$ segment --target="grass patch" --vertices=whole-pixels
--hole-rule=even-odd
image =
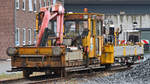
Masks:
[[[0,80],[7,80],[14,79],[23,78],[23,76],[22,72],[17,72],[19,73],[6,74],[4,73],[0,74]],[[29,76],[32,76],[30,77],[35,76],[44,75],[46,73],[40,72],[35,72]]]
[[[7,80],[5,79],[9,80],[7,79],[13,79],[22,78],[23,77],[22,72],[17,72],[19,73],[6,74],[4,73],[0,74],[0,80]]]

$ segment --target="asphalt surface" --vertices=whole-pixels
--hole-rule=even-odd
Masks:
[[[10,60],[9,61],[0,61],[0,74],[10,74],[7,72],[7,70],[11,70],[11,61]],[[10,73],[11,74],[11,73]]]

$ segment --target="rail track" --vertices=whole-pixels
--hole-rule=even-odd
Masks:
[[[56,81],[65,80],[69,80],[71,78],[80,77],[84,77],[86,76],[91,77],[95,75],[96,74],[102,74],[102,77],[111,75],[117,72],[119,72],[131,69],[134,65],[133,65],[130,67],[125,66],[121,66],[117,65],[119,66],[114,66],[109,69],[105,70],[107,69],[102,68],[98,69],[97,67],[97,69],[89,70],[84,70],[76,72],[68,72],[68,76],[66,77],[55,76],[53,75],[54,76],[43,75],[31,77],[28,79],[23,78],[8,80],[0,80],[0,84],[45,84]]]

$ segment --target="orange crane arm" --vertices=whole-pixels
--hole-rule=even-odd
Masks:
[[[49,12],[47,8],[45,8],[41,9],[42,13],[43,11],[45,15],[44,16],[43,21],[42,19],[42,24],[40,30],[39,35],[36,46],[38,46],[36,47],[40,46],[41,41],[44,33],[45,28],[47,28],[50,20],[51,20],[56,17],[57,17],[57,27],[56,31],[57,29],[56,33],[57,37],[56,43],[58,44],[62,44],[63,40],[63,30],[64,16],[64,9],[62,5],[58,4],[52,7],[53,16],[52,14],[51,16],[50,10]]]

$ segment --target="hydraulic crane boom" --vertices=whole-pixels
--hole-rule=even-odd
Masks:
[[[44,33],[45,29],[48,27],[49,21],[56,17],[57,19],[56,24],[57,22],[57,27],[56,31],[57,29],[56,33],[57,37],[56,44],[62,44],[63,40],[63,30],[64,16],[64,7],[60,4],[56,4],[56,5],[51,7],[52,11],[49,11],[48,8],[44,7],[43,9],[42,7],[40,11],[45,13],[44,14],[44,15],[41,26],[40,25],[40,29],[39,36],[37,42],[36,47],[40,46]]]

